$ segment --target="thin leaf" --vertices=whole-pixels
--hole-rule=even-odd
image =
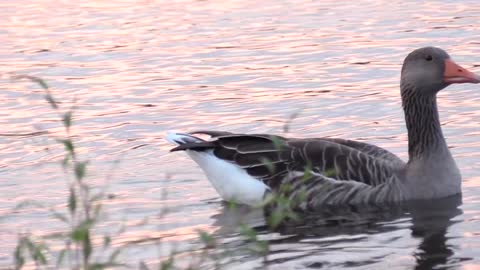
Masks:
[[[111,263],[115,263],[115,261],[120,253],[121,251],[121,249],[116,249],[110,256],[108,262]]]
[[[47,90],[49,87],[46,82],[42,79],[40,78],[35,78],[37,79],[36,81],[43,89]]]
[[[63,113],[62,120],[62,121],[64,125],[67,130],[67,132],[68,132],[71,126],[72,120],[72,111],[69,111],[64,114]]]
[[[101,204],[96,204],[94,207],[93,215],[94,219],[98,219],[99,216],[101,212],[102,206]]]
[[[49,87],[46,82],[42,79],[41,78],[29,75],[16,75],[18,76],[13,76],[12,79],[16,80],[27,79],[40,85],[44,90],[48,90]]]
[[[257,241],[256,244],[256,248],[254,250],[255,252],[260,254],[264,256],[268,254],[269,248],[269,243],[266,241]]]
[[[86,230],[83,228],[77,228],[71,233],[71,237],[74,242],[81,242],[86,236]]]
[[[63,169],[66,169],[70,160],[71,154],[69,153],[66,155],[65,155],[64,159],[62,161],[62,165]]]
[[[270,173],[275,173],[275,166],[270,159],[262,157],[261,159],[260,159],[262,163],[266,166]]]
[[[226,203],[228,204],[227,208],[232,211],[236,210],[238,205],[237,204],[235,201],[230,201]]]
[[[312,165],[310,160],[308,160],[304,170],[304,175],[302,177],[301,181],[304,183],[312,178]]]
[[[269,216],[268,221],[268,223],[271,228],[276,228],[283,222],[286,217],[284,214],[279,211],[275,211]]]
[[[113,269],[119,267],[124,267],[128,266],[126,264],[116,263],[92,263],[94,264],[90,264],[87,269],[92,270],[98,270],[109,269]]]
[[[27,238],[24,238],[26,248],[27,248],[31,255],[32,254],[33,254],[35,249],[35,245],[30,238],[26,237]]]
[[[65,215],[54,210],[51,211],[53,216],[57,219],[65,223],[69,223],[69,221],[67,217]]]
[[[163,270],[168,270],[173,269],[174,264],[174,260],[172,256],[167,260],[162,262],[161,265],[160,269]]]
[[[48,93],[45,96],[45,98],[50,105],[53,109],[58,109],[58,107],[57,103],[54,99],[53,96]]]
[[[327,177],[335,177],[337,174],[337,172],[335,168],[330,168],[332,169],[328,169],[324,171],[324,175]]]
[[[92,245],[90,235],[90,229],[87,229],[86,232],[85,237],[83,240],[83,254],[84,262],[88,262],[90,257],[92,253]]]
[[[45,246],[41,244],[37,244],[35,247],[35,250],[33,256],[32,256],[34,260],[35,261],[40,264],[45,265],[47,264],[47,260],[45,255],[44,252],[46,250]]]
[[[40,243],[36,243],[31,239],[27,237],[26,239],[25,237],[25,244],[31,255],[33,260],[37,263],[44,265],[48,263],[44,254],[44,249],[45,251],[46,247]]]
[[[277,137],[273,136],[269,138],[272,140],[272,141],[275,149],[279,151],[284,149],[282,148],[286,147],[285,146],[283,142],[284,141],[282,141]]]
[[[84,177],[86,173],[86,168],[87,162],[77,162],[75,165],[74,169],[77,180],[82,180]]]
[[[59,268],[63,263],[63,261],[68,250],[67,249],[63,249],[63,250],[59,252],[58,257],[56,263],[56,268]]]
[[[285,122],[283,127],[283,131],[284,133],[288,133],[289,132],[291,123],[297,118],[302,111],[304,109],[300,109],[290,115],[289,117]]]
[[[23,238],[21,238],[18,243],[15,249],[14,254],[15,265],[15,269],[21,269],[25,263],[24,250],[24,244]]]
[[[201,241],[205,246],[207,248],[211,248],[215,247],[215,240],[213,236],[207,232],[206,232],[202,230],[198,230],[198,233]]]
[[[15,211],[29,207],[35,207],[43,208],[47,207],[43,204],[36,201],[30,200],[25,200],[16,205],[13,210]]]
[[[82,224],[77,225],[71,233],[71,239],[75,242],[80,243],[84,241],[88,234],[89,230],[93,224],[94,223],[90,220],[86,220],[81,223]]]
[[[53,232],[55,233],[50,233],[42,237],[44,239],[52,239],[61,240],[65,240],[65,238],[69,238],[69,234],[65,232]]]
[[[71,186],[70,191],[68,203],[68,208],[71,214],[73,215],[75,213],[77,205],[76,201],[77,199],[76,193],[74,188],[72,187]]]
[[[104,248],[109,246],[111,243],[111,237],[109,236],[104,236],[103,246]]]
[[[105,196],[105,193],[103,192],[99,192],[95,194],[88,200],[92,203],[102,200]]]
[[[74,157],[75,155],[74,149],[75,150],[73,143],[70,139],[59,139],[58,142],[62,143],[64,145],[65,149],[70,155]]]
[[[240,234],[246,237],[247,237],[248,240],[255,241],[257,238],[257,232],[253,229],[249,227],[244,224],[243,223],[240,227]]]

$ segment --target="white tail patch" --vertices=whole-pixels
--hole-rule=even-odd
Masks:
[[[264,194],[270,188],[262,182],[251,176],[242,168],[230,162],[218,158],[213,154],[212,150],[200,151],[186,150],[185,152],[197,163],[204,172],[212,185],[216,190],[223,200],[252,206],[260,204],[263,200]],[[201,142],[204,140],[188,134],[169,132],[166,137],[167,141],[177,145],[194,142]]]
[[[165,138],[168,142],[173,143],[171,144],[179,145],[187,143],[198,142],[202,142],[203,140],[199,138],[189,134],[184,133],[168,132]]]

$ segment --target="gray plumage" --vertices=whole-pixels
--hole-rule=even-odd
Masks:
[[[212,140],[188,139],[171,151],[185,150],[203,152],[210,151],[216,157],[238,166],[256,179],[263,182],[273,191],[282,190],[290,199],[304,198],[299,207],[303,209],[316,208],[326,204],[331,205],[398,202],[405,200],[438,198],[460,193],[461,176],[448,148],[442,133],[437,108],[436,93],[452,83],[480,83],[479,77],[453,63],[447,53],[438,48],[428,47],[416,50],[409,54],[403,64],[401,78],[401,94],[408,134],[409,161],[406,163],[390,152],[379,147],[362,142],[333,138],[297,139],[265,134],[235,134],[227,132],[209,131],[198,131],[190,134],[202,134],[211,136]],[[287,191],[281,189],[288,186]]]

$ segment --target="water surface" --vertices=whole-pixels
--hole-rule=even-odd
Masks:
[[[102,227],[107,231],[126,223],[130,228],[113,242],[118,246],[145,238],[161,237],[164,244],[160,250],[149,242],[129,249],[125,256],[154,264],[172,249],[185,250],[198,245],[196,229],[217,233],[228,232],[238,219],[253,225],[261,225],[263,216],[257,213],[246,215],[226,209],[198,167],[181,153],[168,154],[169,146],[163,139],[165,131],[173,130],[220,129],[235,132],[283,134],[285,121],[293,114],[299,114],[291,123],[287,135],[300,137],[329,136],[362,140],[385,147],[405,159],[407,141],[398,90],[399,73],[403,59],[414,48],[431,45],[445,48],[458,63],[480,73],[480,7],[476,0],[437,1],[314,1],[159,1],[120,2],[102,1],[45,1],[0,2],[0,71],[1,77],[0,148],[0,215],[9,217],[0,220],[0,266],[12,265],[12,253],[18,233],[30,231],[40,236],[63,229],[43,209],[25,209],[12,216],[10,210],[25,199],[39,201],[63,209],[68,194],[60,164],[63,149],[53,141],[62,131],[60,123],[44,101],[42,91],[30,83],[9,81],[10,74],[28,74],[47,79],[55,96],[67,105],[75,98],[77,108],[73,132],[81,154],[90,160],[89,181],[95,185],[106,185],[113,198],[107,202],[108,220]],[[228,269],[272,268],[285,269],[325,268],[342,269],[427,269],[431,268],[474,269],[480,266],[480,176],[479,86],[457,84],[439,94],[439,107],[445,135],[463,175],[463,204],[442,210],[434,218],[417,209],[413,211],[342,226],[319,225],[310,233],[298,229],[280,234],[260,230],[263,238],[271,240],[271,251],[266,261],[243,253]],[[171,212],[163,217],[161,208],[171,207]],[[233,233],[232,245],[240,244]]]

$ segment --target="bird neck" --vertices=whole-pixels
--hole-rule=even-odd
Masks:
[[[417,160],[428,160],[435,156],[437,157],[445,155],[451,156],[449,150],[443,135],[439,119],[436,98],[436,94],[430,94],[426,91],[422,91],[422,89],[415,89],[414,86],[402,84],[402,100],[408,134],[408,142],[409,162]]]

